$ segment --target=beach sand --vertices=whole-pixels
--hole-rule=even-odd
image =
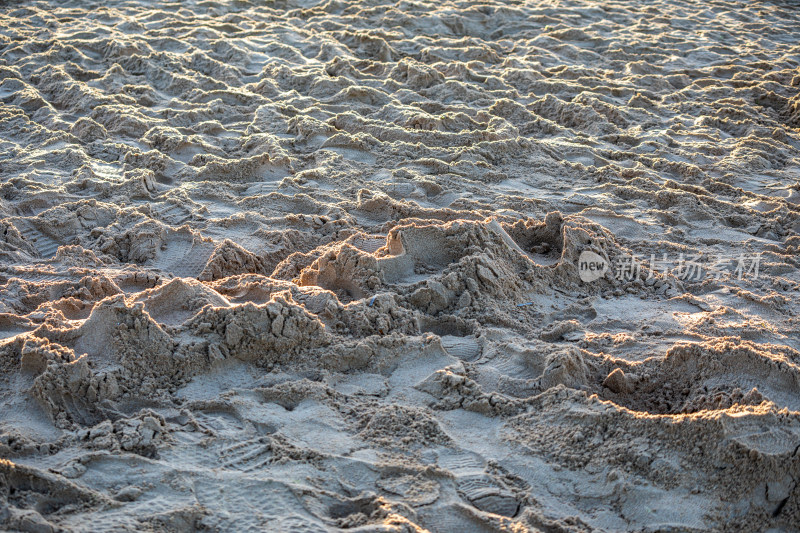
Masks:
[[[800,6],[787,1],[631,1],[201,1],[180,3],[110,2],[2,2],[0,16],[0,529],[6,531],[357,531],[361,532],[796,531],[800,528],[800,274]]]

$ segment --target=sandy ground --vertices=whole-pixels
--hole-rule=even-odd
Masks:
[[[798,251],[800,247],[800,7],[797,3],[673,0],[588,2],[242,1],[2,3],[0,18],[0,529],[15,531],[511,531],[788,531],[800,528],[800,363]]]

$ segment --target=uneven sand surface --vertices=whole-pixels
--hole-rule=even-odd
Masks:
[[[800,7],[796,3],[717,1],[391,2],[387,0],[111,2],[3,2],[0,15],[0,531],[511,531],[790,531],[800,529],[800,274]],[[582,281],[581,254],[606,264],[601,279]]]

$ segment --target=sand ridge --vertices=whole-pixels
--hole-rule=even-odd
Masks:
[[[800,12],[792,3],[719,0],[504,2],[209,1],[174,3],[115,1],[6,4],[0,11],[0,529],[15,531],[738,531],[797,530],[800,526],[800,342],[797,317],[800,179]],[[609,268],[598,280],[582,281],[579,258],[586,253]]]

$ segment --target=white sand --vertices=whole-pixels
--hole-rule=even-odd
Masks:
[[[800,345],[798,251],[800,247],[800,8],[796,2],[673,1],[453,2],[326,1],[151,3],[115,0],[89,5],[84,2],[2,3],[0,18],[0,529],[12,531],[487,531],[775,531],[800,529]],[[718,269],[688,279],[677,261],[697,256],[705,269],[720,255]],[[600,279],[582,282],[579,257],[596,261]],[[645,259],[634,279],[623,270],[630,255]]]

